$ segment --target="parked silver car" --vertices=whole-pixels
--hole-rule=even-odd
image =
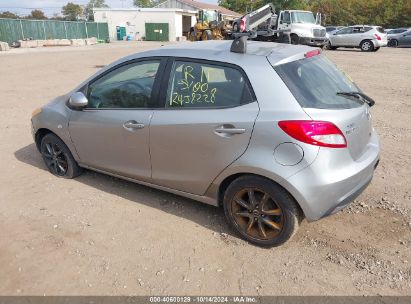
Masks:
[[[135,54],[117,61],[104,68],[67,94],[57,98],[32,114],[32,130],[35,142],[49,171],[58,177],[71,178],[78,176],[84,167],[224,208],[229,223],[248,241],[263,246],[281,245],[293,235],[303,217],[313,221],[337,212],[359,195],[370,182],[379,160],[379,139],[371,124],[370,106],[375,103],[317,49],[304,46],[250,41],[246,52],[230,51],[231,41],[209,41],[168,46]]]
[[[378,26],[357,25],[343,28],[329,35],[329,40],[328,49],[334,50],[340,47],[359,48],[363,51],[378,51],[382,47],[387,45],[387,35],[384,31],[384,29]]]
[[[411,29],[409,29],[407,30],[396,33],[390,34],[388,36],[388,46],[393,47],[404,47],[411,46]]]
[[[406,31],[410,29],[408,28],[395,28],[397,29],[393,29],[385,30],[386,35],[387,33],[387,38],[389,39],[393,36],[398,34],[406,32]]]

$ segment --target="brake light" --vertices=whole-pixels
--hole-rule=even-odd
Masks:
[[[240,32],[244,32],[245,31],[246,23],[245,18],[242,18],[240,22]]]
[[[374,34],[377,39],[377,40],[381,40],[381,36],[377,35],[379,34]]]
[[[281,129],[287,134],[293,138],[299,141],[309,144],[323,147],[338,148],[343,148],[347,147],[346,139],[340,129],[331,122],[321,121],[297,120],[292,120],[290,121],[280,121],[278,124]]]
[[[310,58],[314,56],[319,55],[321,54],[321,50],[317,49],[313,50],[312,50],[304,54],[305,59],[306,58]]]

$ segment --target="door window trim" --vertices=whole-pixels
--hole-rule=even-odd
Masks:
[[[87,95],[89,86],[103,77],[112,72],[118,69],[127,65],[137,63],[141,63],[145,61],[159,61],[159,66],[155,78],[152,90],[152,94],[151,98],[155,107],[139,108],[92,108],[86,107],[82,109],[74,109],[70,107],[67,100],[66,105],[72,110],[82,111],[89,112],[99,111],[116,110],[152,110],[161,107],[160,98],[159,100],[162,76],[164,72],[168,58],[167,56],[154,56],[152,57],[141,57],[125,61],[114,66],[105,71],[94,78],[85,84],[79,91],[85,94],[88,99],[89,97]]]
[[[159,107],[155,110],[173,110],[171,111],[180,110],[213,110],[233,108],[257,102],[257,99],[253,88],[246,73],[240,66],[230,63],[212,60],[186,57],[182,57],[170,56],[167,61],[166,65],[161,81],[160,91],[158,97],[158,103]],[[252,99],[250,102],[242,104],[225,106],[219,106],[197,107],[166,107],[167,100],[167,95],[169,82],[174,64],[176,61],[180,61],[196,63],[203,64],[212,65],[220,67],[226,67],[235,69],[240,72],[245,81],[245,82],[249,89]]]

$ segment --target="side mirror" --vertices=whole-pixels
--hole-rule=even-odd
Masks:
[[[86,96],[81,92],[74,92],[70,97],[69,101],[69,105],[73,107],[74,108],[82,108],[87,106],[88,104],[88,100]]]

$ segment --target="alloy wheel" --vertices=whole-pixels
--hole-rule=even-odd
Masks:
[[[284,218],[282,210],[269,194],[262,190],[255,188],[247,188],[238,192],[231,201],[230,206],[235,223],[240,229],[250,237],[259,240],[269,240],[277,237],[280,233],[284,225]]]
[[[367,41],[362,44],[362,49],[365,51],[369,51],[371,47],[371,43]]]
[[[54,174],[60,176],[64,176],[67,172],[68,168],[68,164],[67,159],[61,148],[55,143],[51,142],[45,142],[42,146],[42,155],[49,170]]]

